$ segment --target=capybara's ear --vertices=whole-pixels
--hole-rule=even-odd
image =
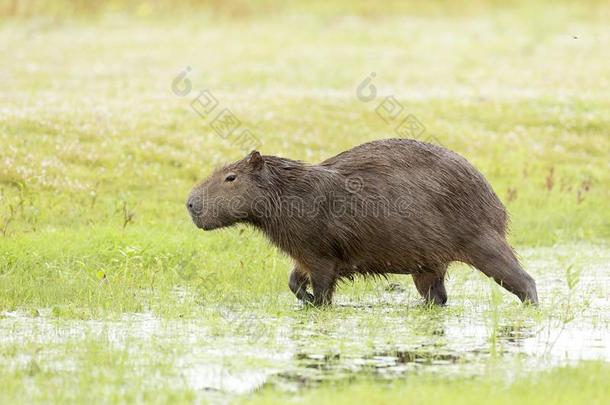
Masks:
[[[256,169],[261,169],[264,164],[264,160],[260,153],[258,151],[254,150],[248,155],[248,157],[247,161],[250,166]]]

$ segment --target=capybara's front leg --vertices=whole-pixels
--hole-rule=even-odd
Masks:
[[[318,306],[331,305],[336,282],[336,278],[333,272],[328,272],[318,270],[311,273],[311,279],[313,290],[313,305]]]
[[[444,305],[447,301],[447,295],[444,283],[444,278],[447,266],[443,265],[444,266],[430,267],[424,267],[421,272],[412,274],[413,279],[416,287],[421,296],[425,299],[426,302],[438,305]]]
[[[310,282],[309,275],[305,272],[298,266],[295,266],[293,270],[290,275],[289,282],[289,287],[296,297],[303,302],[312,304],[314,300],[314,296],[306,290]]]

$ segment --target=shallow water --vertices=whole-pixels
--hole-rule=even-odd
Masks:
[[[231,395],[248,393],[266,384],[271,384],[281,389],[293,390],[322,381],[364,376],[385,379],[400,378],[410,373],[431,373],[445,375],[479,375],[492,366],[509,376],[518,370],[533,371],[587,359],[610,360],[610,249],[604,246],[572,245],[557,247],[519,250],[525,265],[537,280],[541,305],[539,309],[524,308],[510,295],[494,287],[476,272],[460,268],[451,271],[447,286],[450,302],[446,308],[425,308],[415,295],[408,279],[378,281],[368,293],[338,292],[335,307],[326,310],[304,309],[286,292],[286,310],[278,316],[254,305],[245,307],[230,305],[208,309],[210,315],[200,319],[159,319],[151,313],[127,314],[115,321],[55,319],[44,308],[36,318],[15,311],[0,315],[0,350],[17,345],[38,347],[35,352],[24,350],[15,356],[0,356],[0,367],[14,368],[23,367],[33,359],[45,367],[60,372],[79,368],[78,348],[92,341],[101,341],[111,349],[128,351],[128,369],[149,376],[151,383],[159,379],[156,359],[165,359],[169,365],[162,378],[195,389],[203,395]],[[566,270],[569,266],[577,281],[571,290],[568,285]]]

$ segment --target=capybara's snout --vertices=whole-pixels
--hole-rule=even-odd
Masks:
[[[186,201],[186,208],[194,223],[200,228],[202,227],[200,219],[203,211],[203,200],[200,193],[195,188],[190,194]]]

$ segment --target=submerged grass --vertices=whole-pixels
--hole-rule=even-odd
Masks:
[[[463,404],[512,404],[516,403],[533,404],[551,403],[556,404],[569,404],[580,403],[605,404],[610,396],[610,388],[606,383],[610,375],[610,368],[607,363],[593,362],[585,363],[575,366],[563,367],[540,373],[534,376],[530,375],[500,378],[489,377],[482,379],[448,379],[429,376],[411,376],[404,380],[387,382],[369,381],[324,386],[312,389],[298,396],[291,394],[279,394],[272,390],[264,390],[256,399],[240,401],[244,403],[310,403],[314,401],[320,404],[351,404],[355,402],[362,403],[389,404],[403,403],[408,404],[436,404],[440,403]]]
[[[111,348],[111,342],[89,339],[78,343],[69,342],[50,345],[25,345],[3,346],[1,354],[3,360],[11,359],[13,364],[9,367],[3,367],[0,373],[3,388],[0,393],[0,403],[14,403],[17,399],[30,403],[84,403],[92,401],[99,403],[137,402],[152,403],[164,403],[173,402],[186,403],[195,400],[194,392],[189,388],[176,389],[172,385],[172,379],[177,376],[167,374],[173,360],[170,353],[160,357],[142,359],[140,355],[134,355],[132,350]],[[67,362],[63,353],[76,353]]]

